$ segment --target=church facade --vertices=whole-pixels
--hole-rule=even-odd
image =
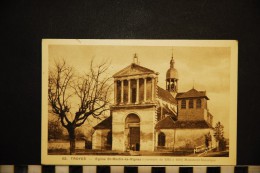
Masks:
[[[139,64],[136,54],[133,63],[113,75],[114,81],[114,103],[111,107],[111,115],[106,119],[101,122],[94,127],[95,131],[92,137],[92,149],[111,150],[124,152],[132,150],[139,151],[182,150],[192,150],[197,147],[207,145],[208,141],[208,147],[214,145],[212,123],[213,117],[208,110],[207,105],[208,98],[205,91],[198,91],[193,88],[186,92],[178,92],[178,72],[174,67],[174,61],[173,56],[170,62],[170,67],[166,74],[166,88],[164,89],[158,86],[158,73]]]

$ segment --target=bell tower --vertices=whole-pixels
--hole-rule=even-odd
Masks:
[[[170,67],[167,72],[166,75],[166,90],[170,92],[175,98],[178,91],[178,72],[174,67],[175,62],[173,57],[173,53],[171,59],[170,63]]]

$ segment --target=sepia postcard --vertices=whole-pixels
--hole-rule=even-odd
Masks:
[[[238,41],[234,40],[110,40],[58,39],[42,39],[42,46],[42,155],[42,164],[67,165],[236,165],[237,104]]]

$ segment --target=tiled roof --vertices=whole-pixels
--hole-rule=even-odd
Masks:
[[[175,104],[177,103],[175,98],[173,97],[169,91],[165,90],[162,88],[158,86],[157,85],[158,93],[158,97],[163,100],[165,100],[167,102]]]
[[[172,129],[175,123],[174,121],[176,121],[173,119],[176,119],[170,116],[168,116],[166,117],[165,118],[161,120],[157,123],[155,128],[158,129]]]
[[[212,128],[212,126],[204,120],[196,121],[174,121],[173,118],[169,117],[167,117],[157,123],[156,128],[157,129],[177,129],[175,128],[184,129],[188,129],[205,128]]]
[[[112,116],[109,116],[109,117],[105,119],[95,126],[94,129],[112,129]]]
[[[198,98],[203,97],[207,99],[208,101],[209,99],[206,94],[206,91],[197,91],[197,90],[193,88],[193,89],[190,90],[186,92],[178,93],[176,97],[176,99],[187,98]]]
[[[126,67],[113,75],[113,77],[119,77],[130,76],[143,74],[147,74],[156,73],[156,72],[152,70],[147,68],[134,63],[132,63],[132,64]]]

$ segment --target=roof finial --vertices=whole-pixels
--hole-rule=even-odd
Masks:
[[[134,54],[133,63],[135,64],[139,64],[137,54],[136,53]]]
[[[172,55],[170,63],[170,68],[174,68],[174,62],[175,64],[173,57],[173,47],[172,50]]]
[[[172,48],[172,60],[173,58],[173,46]]]
[[[195,83],[193,79],[193,90],[194,88],[194,83]]]

